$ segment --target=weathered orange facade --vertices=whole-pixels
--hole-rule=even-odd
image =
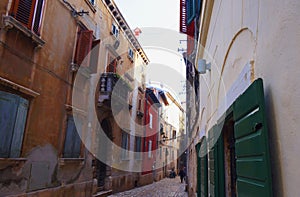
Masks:
[[[77,0],[70,2],[63,0],[40,0],[32,1],[30,5],[20,0],[1,0],[0,5],[0,87],[1,95],[7,95],[28,102],[28,107],[23,122],[24,130],[18,139],[21,139],[19,156],[0,156],[0,195],[37,196],[92,196],[102,189],[112,190],[111,189],[123,190],[135,187],[138,173],[121,172],[113,170],[106,174],[105,184],[104,188],[99,188],[95,174],[96,169],[94,157],[81,142],[78,153],[67,156],[67,131],[70,126],[74,109],[72,102],[72,95],[74,82],[79,64],[80,55],[87,55],[91,48],[111,37],[112,32],[111,28],[114,23],[119,29],[120,36],[118,48],[121,52],[117,52],[109,46],[104,50],[100,49],[95,56],[97,61],[91,60],[88,69],[88,75],[100,70],[103,72],[108,69],[110,53],[117,61],[115,65],[115,72],[121,76],[129,69],[135,67],[135,58],[141,58],[144,65],[148,64],[148,60],[114,3],[108,0],[102,1]],[[118,125],[114,122],[110,112],[107,110],[98,118],[100,122],[106,118],[111,122],[116,142],[120,143]],[[79,45],[82,32],[89,33],[90,37],[86,38],[90,43]],[[3,126],[0,130],[0,136],[10,134]],[[132,48],[134,58],[128,58],[127,49]],[[4,149],[12,152],[14,143]],[[17,8],[22,7],[29,12],[24,14]],[[82,133],[88,126],[86,122],[82,124]],[[8,126],[4,118],[0,124]],[[85,117],[85,109],[79,109]],[[144,93],[139,93],[142,100]],[[87,100],[83,96],[82,103]],[[142,81],[140,90],[143,92]],[[15,124],[20,123],[14,118]],[[14,142],[15,136],[11,136],[12,140]]]

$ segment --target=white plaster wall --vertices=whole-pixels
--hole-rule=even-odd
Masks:
[[[300,49],[300,1],[296,0],[243,0],[239,1],[233,0],[215,0],[206,45],[206,51],[204,58],[212,62],[212,71],[200,76],[201,111],[203,111],[200,121],[200,128],[208,131],[212,125],[214,125],[218,118],[218,106],[224,99],[227,92],[233,85],[246,64],[252,60],[251,81],[259,77],[263,79],[264,83],[269,127],[270,133],[271,159],[273,178],[273,188],[275,196],[298,196],[298,185],[300,174],[299,166],[300,162],[298,155],[298,145],[300,141],[300,133],[298,132],[300,116],[300,93],[298,85],[300,81],[300,57],[299,53]],[[247,83],[247,80],[240,82]]]

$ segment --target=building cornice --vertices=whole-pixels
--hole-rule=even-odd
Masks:
[[[109,11],[115,19],[118,24],[123,30],[125,32],[126,36],[136,50],[142,58],[145,64],[147,64],[149,63],[149,59],[142,48],[139,42],[135,36],[133,32],[130,28],[122,14],[118,8],[114,1],[110,0],[102,0],[103,2],[106,6]]]

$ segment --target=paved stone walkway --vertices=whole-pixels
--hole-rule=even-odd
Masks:
[[[123,192],[110,195],[110,197],[188,197],[187,193],[185,191],[185,183],[180,183],[180,180],[178,176],[174,179],[166,178],[152,184],[140,187],[134,188],[134,189]]]

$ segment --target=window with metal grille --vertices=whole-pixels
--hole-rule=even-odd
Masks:
[[[12,6],[10,14],[13,17],[29,29],[38,35],[40,34],[40,28],[42,19],[42,15],[45,2],[45,0],[14,0]]]

